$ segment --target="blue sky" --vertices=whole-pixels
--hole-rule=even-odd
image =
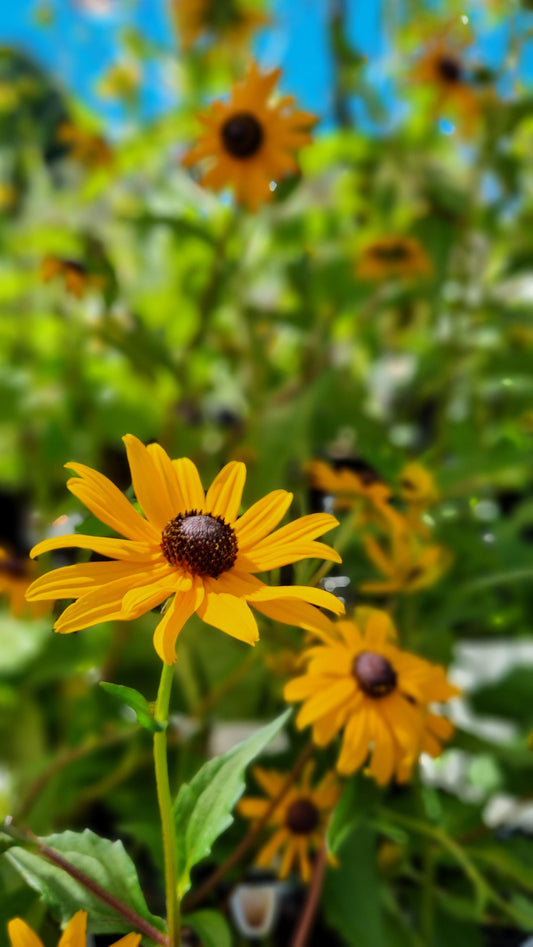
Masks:
[[[173,35],[169,20],[166,0],[115,0],[113,15],[103,18],[82,14],[73,0],[8,0],[3,6],[0,24],[0,43],[16,45],[33,54],[64,86],[78,95],[94,110],[111,124],[121,119],[121,109],[98,95],[96,87],[99,78],[117,57],[117,39],[124,26],[133,25],[146,37],[169,49],[173,48]],[[283,66],[283,88],[297,96],[302,106],[324,117],[327,125],[330,114],[331,63],[327,40],[326,17],[328,0],[273,0],[274,26],[260,34],[255,50],[262,66]],[[369,76],[374,85],[390,103],[390,92],[380,62],[386,62],[386,39],[381,20],[381,0],[351,0],[348,4],[350,37],[370,61]],[[148,117],[172,106],[170,93],[155,71],[149,69],[142,99],[143,109]],[[481,31],[480,52],[484,60],[496,66],[506,49],[508,37],[508,25],[501,28]],[[45,5],[54,12],[53,23],[47,27],[37,25],[36,12]],[[529,43],[529,57],[523,56],[522,74],[533,76],[533,43]],[[474,22],[480,24],[479,7],[464,4],[474,10]],[[518,28],[526,25],[524,14]],[[533,22],[532,13],[529,17],[529,27]]]

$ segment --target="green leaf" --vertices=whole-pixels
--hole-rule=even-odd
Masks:
[[[227,921],[219,912],[212,910],[203,910],[186,915],[183,919],[184,926],[189,926],[195,931],[204,947],[232,947],[232,942],[231,933]]]
[[[87,829],[82,833],[67,831],[44,838],[43,842],[59,853],[72,864],[158,929],[165,930],[161,919],[152,915],[149,911],[139,883],[135,866],[120,841],[111,842]],[[16,846],[3,855],[21,874],[29,886],[38,891],[47,907],[65,924],[81,906],[89,912],[89,930],[94,933],[130,933],[131,925],[114,910],[72,878],[63,870],[42,856]]]
[[[533,710],[531,702],[531,694],[533,690],[533,667],[516,667],[500,680],[483,685],[468,696],[474,710],[480,713],[485,713],[513,720],[523,721],[527,725],[531,725],[533,721]]]
[[[140,725],[151,732],[159,732],[166,729],[166,724],[155,720],[150,704],[142,694],[133,688],[121,685],[105,682],[100,682],[100,686],[108,693],[131,708],[135,713]]]
[[[207,762],[188,784],[182,785],[175,802],[174,809],[178,850],[179,891],[182,896],[190,886],[190,873],[193,866],[209,854],[215,841],[233,822],[232,810],[245,788],[244,774],[247,766],[281,730],[287,721],[292,711],[288,710],[262,729],[223,755]]]
[[[326,839],[329,851],[333,854],[337,853],[343,842],[360,823],[363,818],[367,818],[381,796],[380,792],[375,782],[360,772],[353,776],[347,781],[329,822]]]
[[[328,871],[324,888],[324,909],[327,922],[338,932],[349,947],[375,947],[386,943],[383,934],[383,922],[380,898],[380,887],[376,859],[376,833],[367,825],[362,823],[352,831],[341,846],[338,855],[340,867]]]

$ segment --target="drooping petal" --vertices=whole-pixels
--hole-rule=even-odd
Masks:
[[[325,715],[338,708],[353,695],[356,687],[355,681],[349,678],[342,678],[339,680],[333,680],[330,686],[319,692],[305,702],[300,711],[297,718],[297,725],[299,729],[302,729],[316,720]]]
[[[215,516],[221,516],[228,524],[237,519],[246,477],[246,468],[243,463],[234,461],[226,465],[216,477],[208,491],[205,502],[205,510]]]
[[[67,483],[68,489],[83,502],[86,507],[99,519],[114,530],[129,539],[144,542],[153,542],[157,537],[155,530],[135,509],[120,490],[106,477],[93,469],[77,463],[69,463],[64,466],[80,475],[76,478],[70,478]]]
[[[117,579],[128,576],[133,577],[136,573],[136,569],[129,562],[110,561],[108,562],[91,562],[63,567],[41,576],[33,582],[27,593],[27,601],[41,600],[72,599],[77,598],[92,590]],[[142,572],[148,567],[149,563],[143,563]]]
[[[136,574],[132,574],[108,583],[85,594],[67,608],[58,619],[54,627],[58,633],[67,634],[105,622],[122,618],[122,606],[124,597],[131,588],[133,579],[136,583]]]
[[[213,590],[213,580],[205,580],[205,597],[198,609],[198,614],[201,619],[237,639],[252,645],[259,639],[259,634],[256,621],[248,605],[245,600],[234,595]]]
[[[302,628],[318,636],[327,633],[331,622],[318,608],[303,601],[284,599],[278,601],[266,602],[252,602],[253,608],[272,620]]]
[[[168,664],[176,662],[176,654],[175,647],[177,638],[185,623],[191,615],[196,612],[204,597],[203,583],[195,582],[186,591],[178,591],[166,611],[154,632],[153,642],[156,651],[163,661]]]
[[[368,718],[366,710],[363,705],[359,711],[352,716],[346,725],[342,748],[337,764],[337,771],[343,775],[348,775],[358,770],[368,755],[369,745]]]
[[[164,528],[175,516],[174,508],[170,501],[165,480],[162,475],[160,465],[156,463],[153,456],[139,439],[129,434],[123,437],[126,448],[135,495],[144,513],[155,529],[161,532]]]
[[[373,714],[372,726],[374,742],[373,750],[369,767],[370,772],[379,785],[384,785],[390,781],[395,767],[396,757],[395,747],[393,738],[386,724],[378,712]]]

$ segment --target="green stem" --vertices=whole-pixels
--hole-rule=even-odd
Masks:
[[[175,828],[172,809],[172,802],[169,783],[167,753],[167,739],[166,728],[154,734],[154,758],[157,793],[162,829],[165,871],[165,886],[169,947],[178,947],[181,943],[181,929],[180,908],[177,891],[177,862]],[[170,696],[174,673],[174,666],[163,663],[162,671],[155,709],[155,719],[162,724],[168,724]]]

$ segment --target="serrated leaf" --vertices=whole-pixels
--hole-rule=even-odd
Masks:
[[[198,936],[203,946],[204,947],[232,947],[232,941],[230,929],[226,920],[219,912],[212,910],[202,910],[186,915],[183,919],[183,924],[192,928]]]
[[[87,829],[82,833],[66,831],[41,840],[155,927],[164,931],[163,920],[150,913],[140,886],[135,866],[120,841],[111,842]],[[43,857],[20,847],[14,847],[3,855],[21,874],[29,886],[40,893],[43,901],[62,922],[66,923],[81,906],[89,912],[89,930],[94,933],[129,933],[132,927],[114,910],[72,878],[66,872]]]
[[[190,886],[190,873],[193,866],[209,854],[215,841],[233,822],[232,811],[245,788],[244,774],[247,767],[284,726],[292,711],[288,710],[262,729],[223,755],[207,762],[188,784],[182,786],[175,801],[174,810],[178,851],[178,887],[182,896]]]
[[[109,694],[132,709],[135,713],[138,721],[140,725],[151,732],[159,732],[166,729],[166,724],[156,721],[153,715],[150,705],[144,696],[139,692],[133,688],[121,685],[105,682],[100,682],[100,686]]]

